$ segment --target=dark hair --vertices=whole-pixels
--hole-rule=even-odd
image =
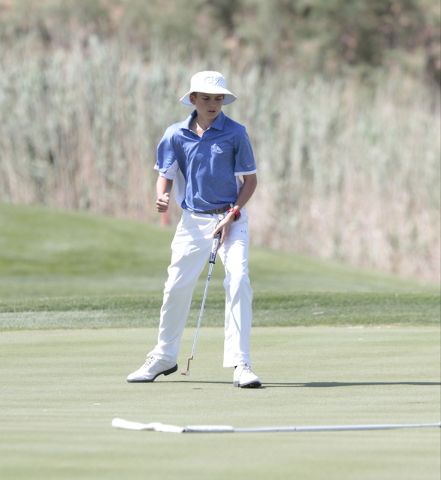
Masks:
[[[196,99],[197,97],[197,93],[199,92],[191,92],[190,95],[193,95]],[[224,96],[222,97],[225,98],[225,94],[218,94],[220,95]],[[202,91],[201,93],[203,93]]]

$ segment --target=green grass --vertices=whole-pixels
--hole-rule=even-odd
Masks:
[[[157,339],[158,315],[174,231],[131,221],[33,207],[0,204],[0,429],[1,479],[138,479],[240,479],[399,480],[439,479],[439,429],[357,432],[185,435],[119,431],[110,426],[114,416],[146,423],[156,421],[177,425],[200,424],[228,424],[238,427],[394,423],[434,423],[440,420],[440,372],[439,285],[329,262],[255,248],[250,249],[250,273],[254,291],[252,345],[253,368],[262,380],[264,388],[250,391],[232,388],[232,370],[222,368],[223,332],[222,328],[224,308],[221,261],[215,266],[190,377],[176,374],[147,385],[127,384],[126,375],[139,367]],[[183,370],[191,350],[206,277],[205,272],[196,287],[188,327],[184,332],[178,363]]]
[[[417,325],[434,325],[439,323],[439,296],[427,294],[384,294],[380,293],[302,292],[278,294],[256,293],[253,305],[253,326],[303,326],[326,325],[382,325],[386,324]],[[0,330],[70,328],[100,328],[157,326],[162,298],[159,293],[150,293],[144,296],[116,296],[31,299],[0,301]],[[221,292],[210,292],[206,301],[203,317],[203,326],[222,326],[224,321],[224,298]],[[197,326],[202,300],[202,291],[194,296],[187,326]]]
[[[41,208],[0,203],[0,299],[70,296],[113,295],[153,292],[161,292],[166,278],[166,271],[171,255],[170,244],[175,231],[132,221],[74,212],[62,212]],[[439,293],[439,284],[409,279],[333,262],[327,262],[260,248],[252,248],[250,255],[250,273],[253,287],[256,292],[366,292],[411,293]],[[220,291],[223,275],[222,265],[219,261],[214,270],[210,288]],[[202,275],[200,285],[205,283],[206,275]]]
[[[70,212],[61,212],[34,207],[0,204],[0,329],[28,329],[106,327],[136,327],[157,325],[167,267],[170,259],[170,245],[174,231],[131,221]],[[439,320],[439,285],[358,268],[333,262],[328,262],[252,247],[250,255],[250,274],[254,291],[254,325],[266,326],[358,324],[437,324]],[[224,308],[222,263],[218,262],[213,271],[204,317],[204,325],[223,325]],[[196,288],[188,325],[194,325],[198,317],[206,276],[204,271]]]
[[[1,450],[0,477],[7,479],[172,479],[283,479],[292,478],[334,480],[439,479],[440,431],[436,428],[407,430],[356,432],[181,435],[114,430],[110,422],[116,417],[147,423],[155,421],[182,426],[192,424],[224,424],[236,427],[401,423],[435,423],[440,417],[439,331],[437,327],[383,327],[254,328],[252,336],[253,367],[262,379],[264,388],[255,391],[232,388],[232,370],[222,368],[223,331],[217,327],[201,329],[190,377],[175,375],[158,378],[154,384],[127,384],[126,375],[141,364],[147,350],[156,341],[157,329],[124,329],[3,332],[0,337],[1,415]],[[178,364],[183,371],[193,342],[194,328],[185,330]]]

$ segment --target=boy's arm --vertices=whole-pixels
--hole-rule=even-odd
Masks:
[[[252,196],[257,186],[257,174],[243,175],[244,182],[239,192],[238,196],[234,205],[234,208],[240,211],[242,209]],[[230,227],[233,222],[235,217],[232,212],[227,214],[225,218],[216,228],[213,233],[213,237],[220,231],[222,236],[221,237],[220,246],[228,235]]]
[[[252,174],[248,175],[244,175],[243,180],[244,182],[240,190],[234,206],[234,208],[240,211],[242,209],[252,196],[257,186],[257,174]],[[232,222],[234,219],[234,213],[229,213],[226,218],[231,217]]]
[[[158,212],[162,213],[167,211],[169,206],[170,194],[173,184],[173,180],[168,179],[162,176],[159,176],[156,186],[157,196],[156,206]]]

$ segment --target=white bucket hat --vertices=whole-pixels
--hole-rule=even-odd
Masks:
[[[210,94],[221,94],[225,95],[223,105],[227,105],[235,101],[237,97],[228,90],[227,91],[225,78],[219,72],[211,71],[203,71],[192,76],[191,80],[190,91],[181,98],[180,102],[185,105],[193,106],[189,98],[191,93],[198,92]]]

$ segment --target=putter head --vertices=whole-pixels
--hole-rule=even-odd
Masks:
[[[188,360],[187,370],[183,372],[181,372],[181,375],[186,375],[187,377],[190,373],[189,369],[190,365],[190,360],[194,359],[192,355]]]

